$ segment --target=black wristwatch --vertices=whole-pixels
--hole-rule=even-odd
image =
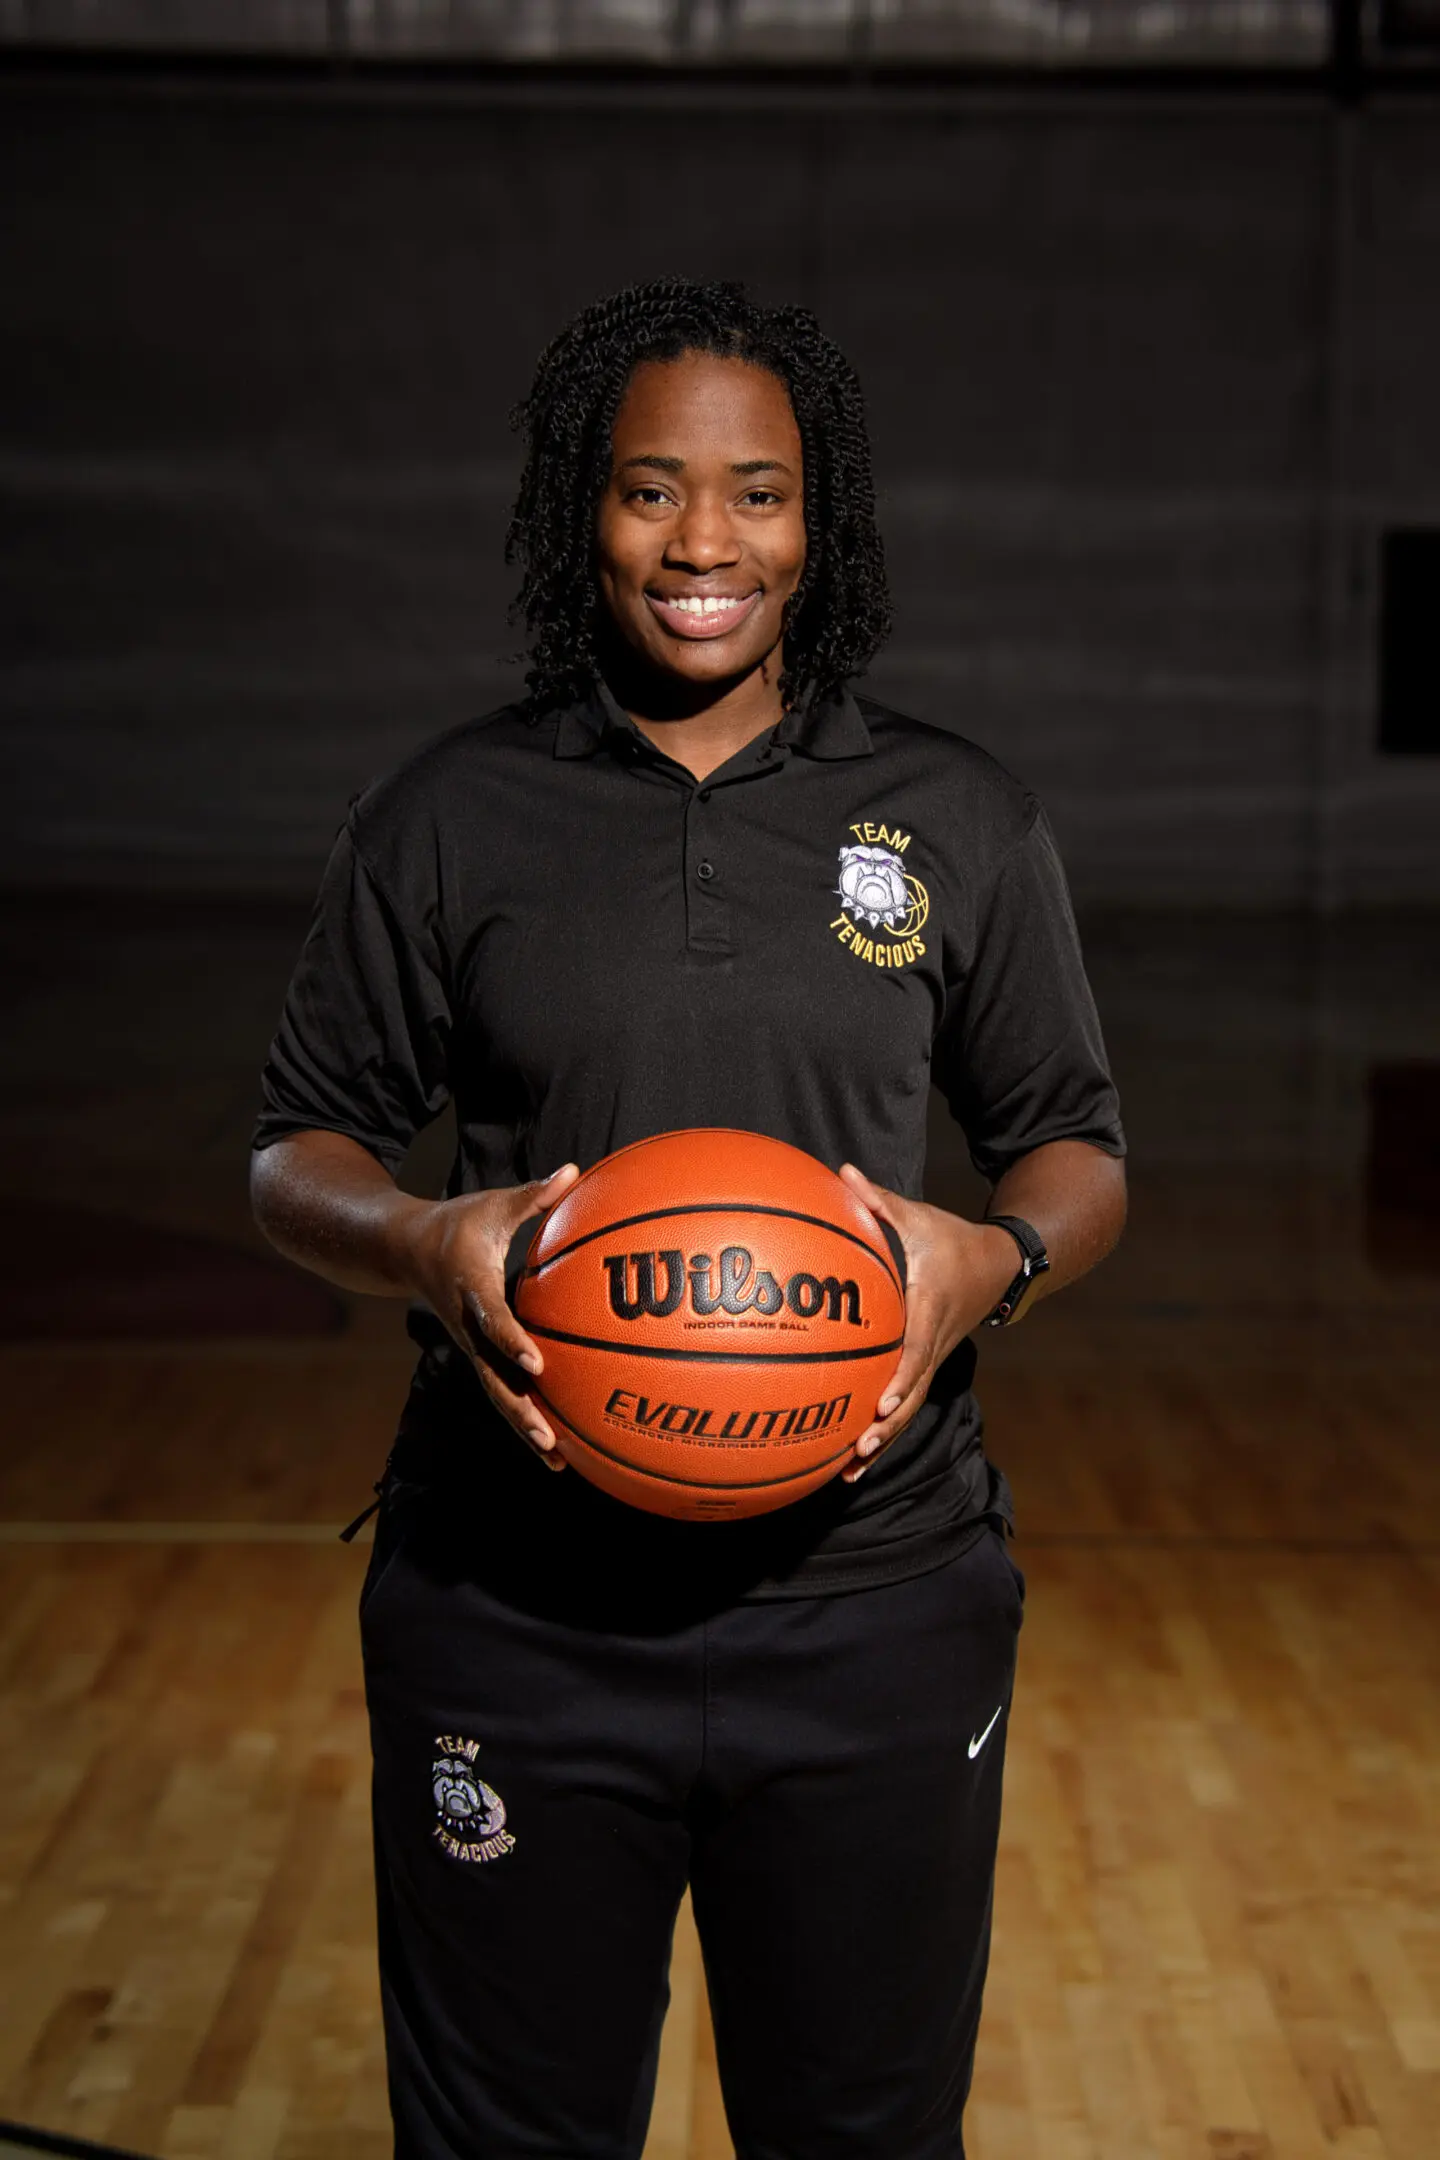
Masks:
[[[1050,1268],[1044,1242],[1033,1227],[1021,1218],[1008,1215],[992,1215],[984,1218],[985,1222],[1002,1228],[1013,1238],[1021,1254],[1021,1266],[985,1323],[991,1327],[1004,1326],[1013,1320],[1033,1281]]]

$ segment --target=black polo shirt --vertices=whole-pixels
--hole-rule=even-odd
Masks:
[[[928,1086],[939,1085],[988,1179],[1041,1143],[1076,1138],[1118,1155],[1124,1143],[1062,872],[1043,812],[1020,784],[974,744],[849,694],[787,719],[698,784],[600,692],[558,715],[512,706],[446,734],[358,796],[338,837],[265,1072],[256,1147],[306,1128],[346,1133],[394,1172],[416,1133],[453,1101],[460,1136],[446,1195],[517,1183],[673,1128],[722,1125],[770,1134],[912,1197],[921,1195]],[[707,1581],[728,1596],[804,1595],[889,1581],[940,1564],[1007,1495],[982,1452],[969,1342],[950,1357],[909,1428],[856,1487],[838,1481],[777,1514],[742,1523],[681,1525],[622,1506],[573,1473],[552,1478],[490,1408],[476,1375],[431,1314],[410,1321],[422,1351],[393,1459],[401,1479],[442,1491],[473,1530],[477,1569],[557,1571],[575,1585],[595,1566],[640,1582]]]

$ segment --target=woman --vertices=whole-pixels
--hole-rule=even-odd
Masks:
[[[519,417],[530,446],[509,540],[533,641],[529,699],[435,741],[351,805],[271,1054],[253,1164],[257,1218],[279,1248],[346,1288],[409,1297],[421,1358],[389,1467],[361,1615],[373,1740],[381,1976],[399,2154],[638,2156],[649,2113],[673,1919],[688,1882],[704,1950],[727,2113],[741,2160],[958,2155],[983,1981],[1021,1582],[1004,1549],[1009,1495],[982,1452],[969,1332],[1080,1276],[1115,1243],[1123,1218],[1122,1136],[1060,870],[1039,806],[981,750],[849,691],[889,626],[861,400],[853,372],[805,311],[757,307],[739,288],[663,279],[589,309],[548,348]],[[901,1365],[840,1479],[786,1511],[745,1523],[685,1525],[631,1511],[568,1473],[525,1383],[544,1363],[505,1299],[529,1222],[600,1156],[660,1130],[720,1124],[776,1135],[836,1166],[904,1246],[909,1296]],[[943,1089],[994,1192],[986,1220],[972,1223],[919,1200],[930,1081]],[[453,1101],[460,1146],[442,1201],[405,1196],[393,1178],[411,1138]]]

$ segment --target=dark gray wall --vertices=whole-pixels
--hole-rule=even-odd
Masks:
[[[1440,129],[1416,101],[1342,121],[1320,102],[815,100],[715,91],[408,98],[271,91],[186,96],[10,82],[0,93],[5,220],[0,423],[6,659],[5,880],[308,887],[351,791],[419,739],[512,692],[500,542],[515,460],[504,417],[544,339],[586,298],[660,269],[742,276],[764,296],[806,299],[853,354],[868,387],[900,628],[873,681],[882,696],[983,740],[1046,796],[1082,898],[1110,903],[1323,905],[1440,899],[1440,762],[1373,754],[1374,536],[1391,520],[1440,519]]]

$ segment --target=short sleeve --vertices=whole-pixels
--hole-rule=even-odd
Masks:
[[[1024,1154],[1052,1141],[1076,1138],[1117,1156],[1125,1153],[1118,1100],[1107,1066],[1100,1026],[1087,978],[1064,874],[1048,823],[1038,808],[1032,824],[1004,857],[981,908],[962,972],[949,988],[941,1028],[932,1049],[932,1075],[966,1136],[974,1165],[991,1183]]]
[[[251,1143],[257,1150],[300,1130],[327,1130],[355,1139],[394,1174],[415,1135],[440,1114],[449,1098],[448,1057],[450,1014],[443,961],[432,934],[403,923],[360,854],[348,826],[338,838],[324,874],[310,930],[296,967],[262,1077],[262,1109]]]

